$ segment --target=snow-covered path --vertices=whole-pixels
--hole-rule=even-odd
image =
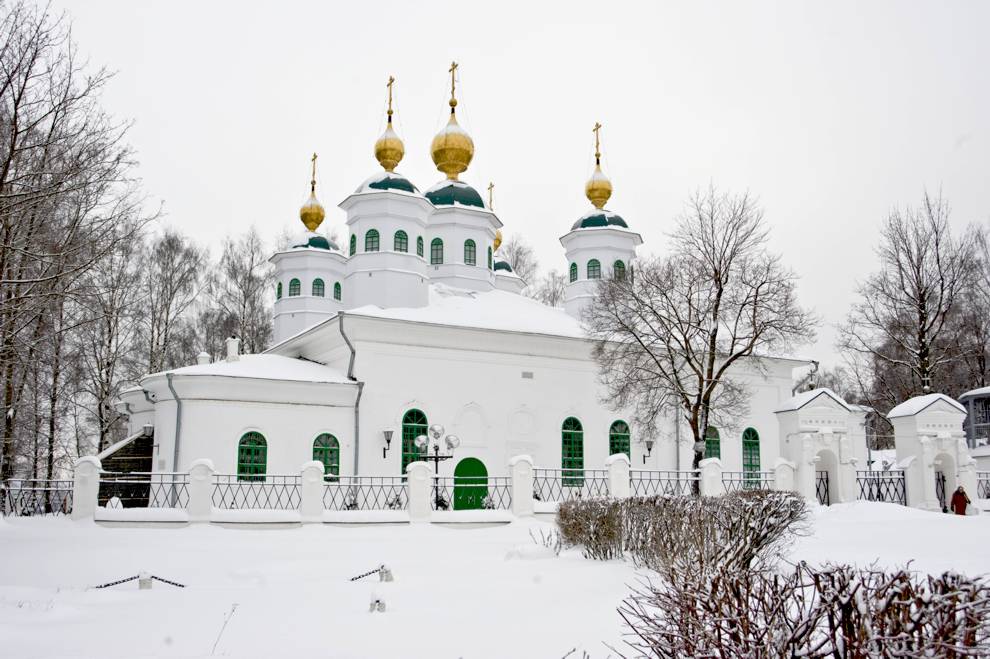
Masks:
[[[216,649],[216,656],[423,657],[561,657],[575,647],[597,657],[609,656],[603,642],[620,643],[622,630],[615,608],[638,575],[629,563],[585,561],[574,551],[555,558],[532,543],[529,530],[549,529],[551,524],[527,519],[503,527],[463,529],[436,526],[348,527],[321,525],[298,528],[111,528],[61,519],[0,520],[0,642],[6,657],[74,657],[209,656],[226,615],[238,605]],[[856,503],[816,511],[813,535],[797,541],[791,558],[899,565],[912,558],[916,569],[935,571],[952,568],[969,573],[990,572],[990,516],[958,518],[879,504]],[[182,590],[156,583],[152,591],[138,591],[134,583],[100,591],[85,588],[143,570],[190,586]],[[371,578],[351,583],[348,578],[373,568],[382,561],[392,567],[396,582],[381,585]],[[387,600],[385,614],[367,612],[373,591]]]

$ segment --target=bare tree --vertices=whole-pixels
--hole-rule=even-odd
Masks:
[[[524,293],[528,296],[538,300],[551,307],[559,307],[563,305],[565,292],[566,280],[565,276],[557,270],[551,270],[545,274],[525,289]]]
[[[499,247],[498,254],[499,258],[508,262],[514,273],[528,284],[535,283],[538,267],[535,255],[531,246],[521,235],[513,234],[506,238]]]
[[[976,273],[973,250],[978,237],[973,229],[961,238],[953,237],[948,223],[949,205],[939,196],[933,198],[926,193],[919,208],[892,211],[883,225],[877,254],[880,268],[858,287],[860,300],[854,304],[846,322],[840,328],[839,346],[860,371],[865,369],[874,407],[888,408],[909,396],[945,388],[942,377],[963,358],[958,343],[952,340],[952,317]]]
[[[695,442],[694,467],[703,457],[704,438],[710,423],[732,428],[748,408],[748,392],[735,373],[744,368],[763,370],[760,357],[812,339],[816,318],[798,305],[795,294],[795,275],[766,249],[767,235],[762,212],[749,195],[734,196],[711,188],[690,198],[688,212],[680,217],[671,238],[673,253],[670,257],[639,260],[634,277],[603,279],[583,318],[587,331],[594,340],[593,354],[599,365],[607,400],[613,407],[631,409],[634,421],[647,436],[655,434],[659,419],[668,413],[679,413],[687,422]]]

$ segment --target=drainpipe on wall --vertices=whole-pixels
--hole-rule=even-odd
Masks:
[[[176,413],[174,439],[174,449],[172,471],[177,473],[178,469],[180,450],[181,428],[181,409],[182,402],[174,388],[172,380],[174,373],[166,372],[167,385],[176,403]]]
[[[340,333],[350,351],[350,355],[347,373],[347,377],[357,385],[357,393],[354,405],[354,476],[359,475],[359,454],[360,432],[360,419],[359,415],[360,403],[363,392],[364,382],[357,380],[354,374],[354,367],[356,355],[356,351],[344,330],[344,312],[338,312],[338,324]]]

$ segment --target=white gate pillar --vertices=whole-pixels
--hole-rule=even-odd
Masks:
[[[722,465],[720,459],[714,457],[701,460],[699,463],[699,488],[701,496],[719,496],[724,494],[724,488],[722,480]]]
[[[100,460],[95,456],[83,456],[76,461],[73,479],[73,497],[71,518],[75,520],[82,519],[93,519],[98,503],[99,481],[102,468]]]
[[[209,522],[212,510],[213,476],[216,471],[213,462],[208,459],[197,459],[191,465],[189,471],[189,499],[187,511],[190,522]]]
[[[408,512],[411,522],[429,522],[431,515],[431,508],[432,470],[428,463],[421,461],[416,461],[409,464],[406,469],[407,479]]]
[[[608,457],[605,463],[606,468],[608,472],[609,492],[610,497],[615,498],[628,498],[630,495],[630,458],[623,453],[618,453]]]
[[[533,459],[528,455],[518,455],[510,459],[508,465],[510,470],[511,484],[511,511],[516,516],[533,516],[535,509],[533,494],[534,474],[533,470],[534,466]]]
[[[796,464],[793,462],[784,458],[778,457],[775,462],[774,469],[775,478],[774,489],[781,491],[795,491],[795,478]]]
[[[324,480],[325,468],[322,462],[313,460],[305,463],[300,468],[300,505],[299,509],[301,521],[305,523],[314,523],[322,521]]]

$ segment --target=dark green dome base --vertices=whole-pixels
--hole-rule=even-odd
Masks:
[[[388,172],[382,171],[365,181],[356,191],[358,193],[366,192],[395,190],[414,194],[419,192],[415,185],[402,175],[394,172]]]
[[[447,206],[457,204],[485,209],[484,202],[480,194],[470,186],[460,181],[445,180],[434,186],[425,193],[426,198],[436,206]]]
[[[572,226],[572,230],[584,228],[591,228],[613,226],[624,228],[628,228],[628,226],[622,217],[609,211],[595,209],[578,219]]]

